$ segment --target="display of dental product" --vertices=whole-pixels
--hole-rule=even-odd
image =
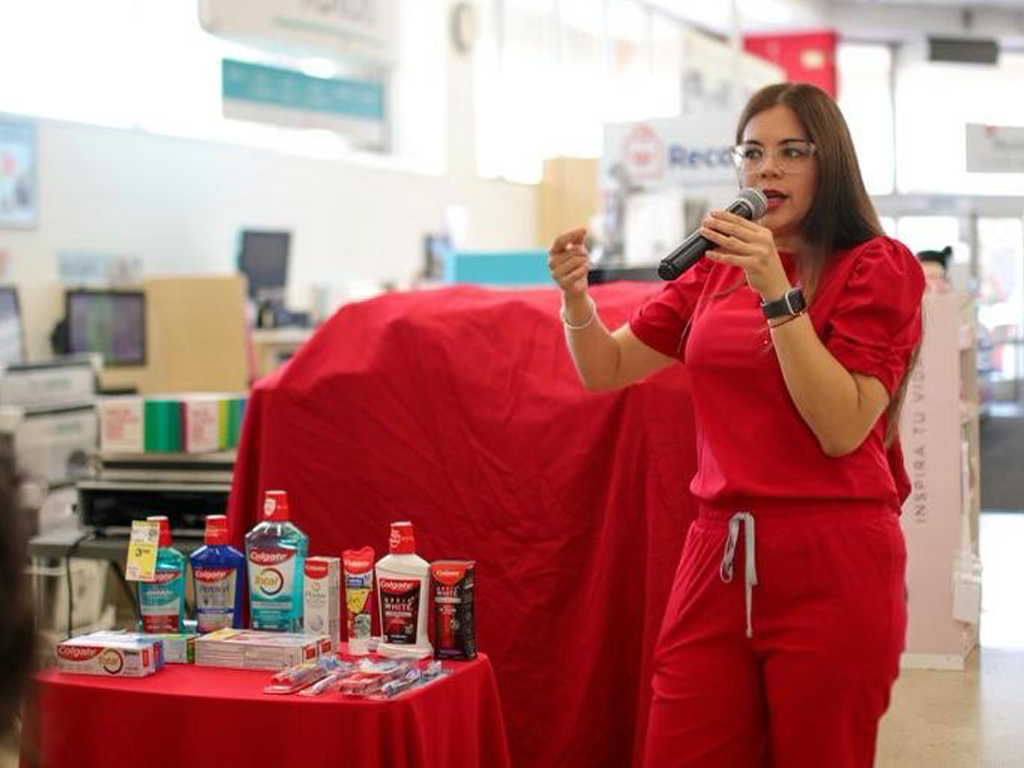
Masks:
[[[329,654],[330,638],[303,634],[245,630],[223,629],[200,637],[195,642],[195,661],[197,665],[278,671],[287,667],[315,660],[321,655],[321,650],[326,648]]]
[[[401,679],[414,666],[408,661],[393,661],[389,664],[372,666],[368,665],[362,665],[355,671],[339,680],[338,688],[342,695],[355,697],[365,697],[382,692],[384,684]]]
[[[163,667],[162,642],[158,639],[138,634],[97,633],[93,635],[84,635],[57,643],[55,651],[57,669],[64,673],[122,677],[144,677],[154,673]]]
[[[475,579],[475,561],[448,560],[431,563],[431,592],[433,607],[433,642],[435,659],[468,660],[477,657],[474,603]]]
[[[391,524],[389,543],[389,553],[376,564],[377,591],[382,636],[377,648],[377,654],[388,657],[421,658],[429,656],[432,651],[427,632],[429,576],[430,568],[427,562],[415,554],[415,540],[412,522],[396,522]]]
[[[313,662],[307,662],[286,668],[274,674],[267,686],[262,691],[267,694],[290,694],[301,690],[330,675],[337,662],[331,658],[323,658]]]
[[[181,633],[184,628],[185,598],[186,558],[181,552],[172,547],[169,523],[167,516],[149,516],[147,520],[157,522],[159,527],[158,542],[155,570],[152,581],[138,581],[138,595],[143,631],[147,633]]]
[[[204,546],[192,553],[191,560],[198,631],[203,634],[224,628],[241,628],[244,585],[245,556],[228,544],[228,529],[226,515],[209,515],[205,523]]]
[[[152,636],[163,643],[163,657],[165,662],[169,664],[193,664],[195,657],[195,642],[198,635],[189,633],[179,634],[166,633]]]
[[[262,513],[264,518],[244,537],[249,578],[250,622],[253,629],[288,632],[302,631],[303,589],[304,568],[309,538],[289,520],[288,496],[283,490],[266,491]]]
[[[303,625],[306,633],[331,637],[334,649],[338,647],[340,640],[341,568],[341,558],[316,556],[307,558],[304,570],[303,605]]]
[[[194,642],[197,637],[196,633],[166,633],[154,634],[129,632],[122,630],[100,630],[89,635],[90,638],[99,639],[128,640],[139,639],[151,642],[159,641],[160,647],[157,662],[157,669],[166,664],[190,664],[194,662]]]
[[[373,584],[374,560],[374,549],[368,546],[357,550],[344,550],[343,557],[348,654],[356,656],[366,655],[369,651],[372,624],[371,599]]]
[[[340,679],[353,671],[355,666],[352,662],[344,661],[337,661],[333,668],[329,669],[328,673],[325,677],[306,687],[297,692],[302,696],[315,696],[337,692]]]

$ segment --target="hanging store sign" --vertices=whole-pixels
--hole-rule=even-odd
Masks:
[[[629,188],[647,190],[736,185],[737,176],[731,153],[732,149],[731,137],[735,124],[734,115],[723,113],[719,115],[702,114],[699,118],[687,117],[605,125],[601,166],[602,178],[625,182]]]
[[[986,173],[1024,173],[1024,127],[1014,126],[995,126],[967,123],[966,128],[966,171]]]
[[[225,59],[222,66],[222,83],[223,109],[225,117],[302,128],[324,128],[342,133],[355,145],[367,148],[382,148],[385,140],[384,86],[380,83],[347,79],[314,77],[295,71]]]
[[[199,0],[200,25],[209,33],[267,50],[277,50],[295,55],[350,59],[382,65],[393,64],[395,57],[394,0]]]

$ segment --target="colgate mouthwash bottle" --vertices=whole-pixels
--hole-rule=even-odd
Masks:
[[[252,629],[291,632],[302,632],[303,600],[303,575],[308,546],[308,537],[290,522],[287,495],[284,490],[266,491],[262,519],[245,537],[246,558],[249,571],[250,620]]]
[[[226,515],[211,515],[206,517],[205,526],[204,545],[191,555],[197,626],[199,633],[205,633],[225,628],[241,628],[245,557],[228,544],[228,529]]]
[[[159,534],[154,580],[149,582],[138,582],[138,593],[143,633],[180,633],[184,629],[186,557],[171,545],[169,522],[167,516],[149,516],[146,520],[158,522]]]
[[[432,649],[427,633],[427,609],[429,597],[430,565],[415,553],[415,537],[412,523],[407,521],[391,523],[389,542],[389,554],[376,563],[376,573],[382,637],[376,649],[380,656],[395,657],[423,658],[431,655]]]

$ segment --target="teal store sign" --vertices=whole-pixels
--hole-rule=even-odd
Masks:
[[[253,102],[295,110],[324,113],[380,121],[384,119],[384,92],[382,84],[364,81],[313,77],[296,71],[225,59],[222,68],[224,98]]]

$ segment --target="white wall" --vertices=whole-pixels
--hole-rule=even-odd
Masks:
[[[479,179],[474,175],[472,67],[469,58],[449,54],[447,65],[447,174],[437,175],[398,169],[396,163],[349,160],[319,160],[260,149],[45,120],[38,122],[40,217],[38,228],[28,231],[0,230],[0,252],[8,252],[7,279],[22,288],[29,354],[35,359],[48,353],[48,334],[61,313],[61,289],[56,283],[58,253],[83,251],[140,256],[146,274],[228,272],[233,270],[237,233],[244,228],[281,228],[293,231],[289,300],[295,307],[309,306],[311,282],[407,282],[421,265],[422,234],[442,229],[444,206],[458,203],[469,210],[467,245],[474,248],[509,248],[535,246],[537,188]]]

